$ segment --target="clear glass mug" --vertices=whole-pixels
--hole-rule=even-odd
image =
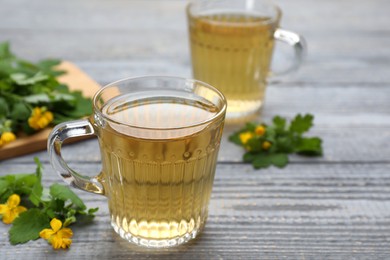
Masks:
[[[107,196],[111,220],[111,224],[116,232],[123,238],[135,244],[148,247],[168,247],[178,245],[196,237],[205,224],[208,213],[208,205],[211,193],[226,110],[226,100],[220,91],[205,83],[194,80],[170,77],[141,77],[118,81],[106,86],[96,93],[93,99],[94,114],[90,118],[67,122],[57,125],[48,138],[48,150],[51,163],[54,168],[67,183],[82,190]],[[61,144],[67,139],[85,135],[97,135],[99,142],[102,161],[102,170],[99,175],[91,178],[80,174],[69,168],[61,155]]]
[[[187,6],[193,77],[208,83],[219,89],[226,97],[228,104],[226,119],[231,122],[249,120],[258,115],[263,107],[267,78],[270,74],[277,75],[285,74],[298,68],[302,61],[305,53],[305,41],[301,36],[293,32],[278,28],[281,17],[281,9],[265,0],[198,0],[191,3]],[[270,73],[270,66],[274,47],[275,39],[293,47],[295,57],[288,68],[283,71]]]

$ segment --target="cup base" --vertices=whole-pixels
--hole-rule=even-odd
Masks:
[[[115,222],[111,222],[111,225],[115,231],[117,233],[124,239],[131,243],[136,245],[139,246],[150,248],[163,248],[174,247],[185,243],[195,238],[199,232],[201,230],[194,230],[190,233],[188,233],[182,236],[174,238],[175,239],[164,239],[158,240],[148,239],[137,237],[130,233],[126,231],[122,228],[118,226]]]

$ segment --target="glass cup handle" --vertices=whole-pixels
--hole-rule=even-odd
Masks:
[[[89,121],[85,119],[70,121],[69,122],[61,123],[54,127],[48,138],[47,147],[50,161],[53,167],[59,174],[63,179],[66,182],[72,186],[80,189],[86,191],[98,194],[104,194],[104,189],[102,184],[97,177],[92,177],[84,176],[71,169],[67,164],[63,158],[61,154],[61,150],[62,144],[66,139],[71,138],[83,136],[94,135],[95,133],[94,129],[92,125]]]
[[[274,33],[274,38],[279,41],[286,43],[294,48],[295,57],[290,67],[282,71],[278,72],[272,72],[273,75],[276,76],[287,74],[299,68],[303,61],[306,55],[306,49],[307,51],[306,43],[305,39],[300,35],[290,31],[278,28]]]

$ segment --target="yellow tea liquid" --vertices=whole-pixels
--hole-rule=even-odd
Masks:
[[[273,35],[276,25],[267,17],[261,17],[244,14],[219,14],[215,14],[198,16],[189,18],[190,41],[192,56],[193,73],[195,78],[206,82],[219,89],[225,96],[228,102],[227,115],[228,119],[250,115],[259,110],[262,106],[266,84],[266,79],[268,75],[271,61],[274,43]]]
[[[222,124],[179,129],[173,129],[184,125],[203,122],[218,113],[218,108],[207,103],[197,100],[185,100],[172,97],[163,98],[159,97],[141,99],[141,101],[130,101],[124,96],[105,105],[102,112],[112,120],[140,127],[136,128],[110,123],[103,127],[99,135],[103,164],[102,177],[105,183],[111,216],[112,226],[122,237],[134,243],[151,247],[159,247],[170,246],[182,243],[196,236],[205,223],[208,211],[208,203],[210,198],[214,176],[220,137],[222,133]],[[173,128],[170,130],[156,129],[152,130],[143,128]]]

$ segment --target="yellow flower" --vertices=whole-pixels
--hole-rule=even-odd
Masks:
[[[48,125],[49,125],[52,120],[53,120],[53,116],[52,112],[48,111],[47,111],[46,107],[35,107],[32,112],[32,114],[28,120],[28,122],[29,126],[35,130],[39,130],[44,128]]]
[[[16,137],[14,133],[10,132],[6,132],[2,133],[2,134],[0,138],[0,147],[17,139],[16,138]]]
[[[253,133],[249,132],[243,132],[245,133],[241,133],[239,136],[240,141],[244,144],[245,144],[253,137]]]
[[[62,248],[64,249],[69,248],[72,242],[73,241],[70,239],[73,235],[72,229],[68,228],[64,228],[62,227],[62,223],[59,219],[53,218],[50,223],[51,229],[43,229],[40,233],[40,237],[47,240],[51,244],[54,249],[58,249]]]
[[[267,150],[273,145],[268,141],[264,141],[262,144],[262,149]]]
[[[20,196],[16,194],[12,194],[8,199],[6,203],[7,204],[0,204],[0,215],[2,215],[2,219],[3,223],[7,224],[11,224],[14,220],[16,218],[20,215],[19,214],[27,210],[24,206],[19,206],[20,202]]]
[[[265,127],[263,126],[257,126],[255,130],[255,133],[260,136],[264,135],[266,131]]]

